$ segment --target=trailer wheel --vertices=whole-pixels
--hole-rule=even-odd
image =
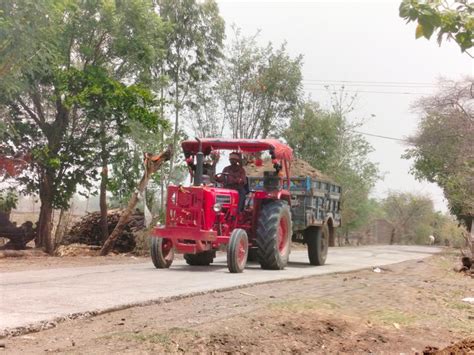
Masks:
[[[283,201],[275,201],[262,206],[261,213],[258,221],[256,242],[258,247],[258,257],[260,265],[264,269],[268,269],[279,270],[284,269],[288,262],[292,232],[291,214],[290,209],[287,203]]]
[[[201,253],[193,254],[184,254],[184,258],[187,264],[193,266],[209,266],[213,261],[215,256],[215,252],[213,251],[206,251]]]
[[[242,229],[234,229],[231,234],[228,246],[227,247],[227,264],[228,268],[231,273],[242,273],[246,265],[248,256],[248,237],[246,232]]]
[[[151,256],[154,266],[159,269],[168,268],[170,267],[173,261],[174,257],[174,251],[171,239],[152,237],[151,240]]]
[[[319,266],[320,265],[324,265],[326,261],[328,251],[329,235],[329,229],[326,223],[321,227],[310,227],[305,230],[304,235],[305,241],[307,245],[309,261],[311,265]]]

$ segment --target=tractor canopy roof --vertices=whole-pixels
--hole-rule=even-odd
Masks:
[[[266,151],[272,151],[275,159],[292,160],[292,150],[290,147],[276,139],[233,139],[211,138],[202,138],[200,141],[202,145],[202,151],[205,155],[209,155],[214,150],[230,150],[251,153]],[[182,147],[185,154],[195,154],[198,152],[200,143],[196,140],[187,140],[182,143]]]

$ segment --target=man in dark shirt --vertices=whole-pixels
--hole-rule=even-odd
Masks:
[[[237,190],[239,193],[239,211],[242,211],[244,209],[246,190],[245,192],[246,177],[246,173],[244,169],[241,165],[241,158],[239,153],[232,152],[229,156],[230,165],[224,168],[221,175],[216,177],[216,181],[223,183],[224,187]]]

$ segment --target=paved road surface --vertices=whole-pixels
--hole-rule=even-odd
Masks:
[[[0,273],[0,334],[12,329],[62,318],[73,314],[118,309],[136,305],[159,301],[167,298],[241,286],[251,284],[287,279],[294,279],[329,273],[352,271],[369,267],[386,265],[403,261],[424,258],[441,250],[437,248],[420,246],[371,246],[352,248],[330,248],[326,265],[317,267],[308,265],[306,252],[300,251],[291,253],[289,266],[283,271],[261,270],[258,264],[249,264],[243,274],[229,274],[224,257],[218,257],[216,263],[209,267],[188,266],[182,261],[175,261],[170,270],[159,270],[154,268],[151,262],[142,264],[128,264],[54,269],[5,273]]]

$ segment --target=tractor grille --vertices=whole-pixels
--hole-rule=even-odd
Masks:
[[[171,186],[168,189],[167,220],[167,226],[174,226],[200,227],[202,223],[203,194],[201,189],[186,188]]]
[[[229,195],[216,195],[216,203],[223,204],[230,204],[231,202],[231,196]]]

